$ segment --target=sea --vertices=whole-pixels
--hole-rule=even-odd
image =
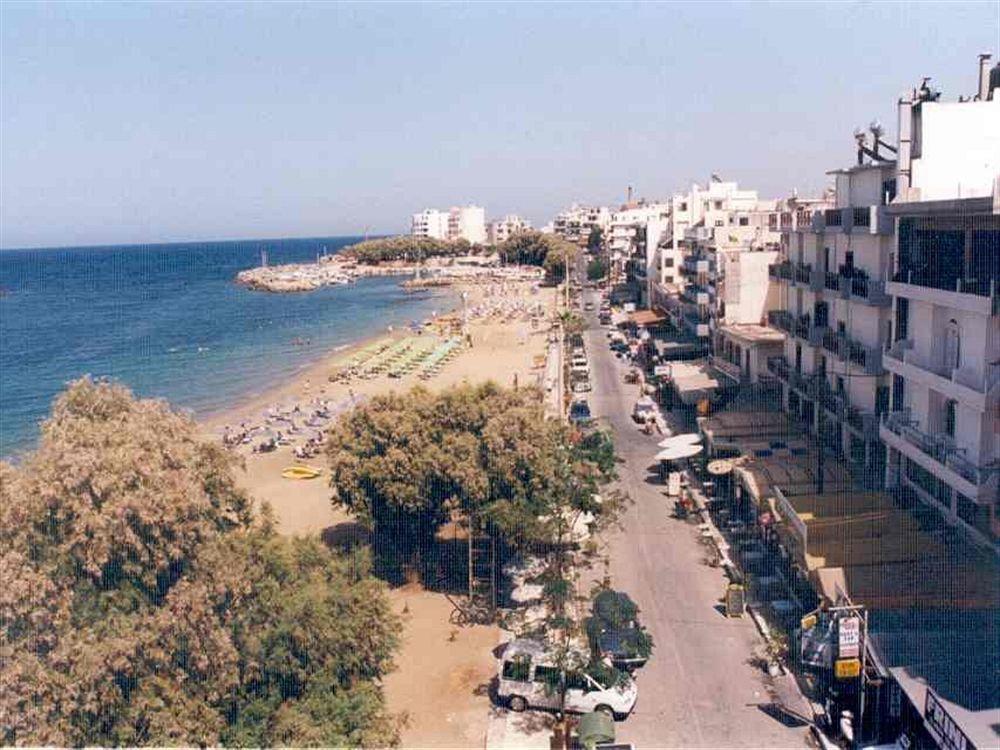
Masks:
[[[117,380],[141,396],[162,398],[200,418],[217,413],[292,376],[335,349],[454,307],[455,293],[448,291],[406,293],[399,284],[405,277],[365,278],[351,284],[298,293],[276,294],[250,290],[233,283],[238,271],[259,265],[264,250],[271,265],[315,260],[320,253],[332,254],[362,238],[344,237],[16,250],[0,250],[0,457],[13,458],[36,445],[40,421],[48,415],[53,398],[71,381],[84,375]]]

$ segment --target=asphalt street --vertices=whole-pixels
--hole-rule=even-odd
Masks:
[[[612,586],[629,594],[641,608],[641,619],[654,638],[655,650],[649,664],[638,673],[639,699],[632,716],[617,725],[618,742],[631,742],[637,747],[733,748],[738,747],[778,748],[808,746],[806,726],[789,726],[773,717],[772,688],[765,673],[748,663],[755,651],[762,652],[763,643],[750,618],[730,619],[722,614],[721,599],[727,582],[722,571],[707,564],[708,551],[699,540],[698,526],[672,517],[672,501],[665,496],[664,488],[648,471],[661,436],[645,436],[630,416],[640,388],[623,382],[627,366],[610,351],[605,329],[598,325],[595,312],[588,312],[585,336],[593,389],[587,397],[595,417],[613,430],[617,450],[624,462],[619,467],[619,485],[634,501],[624,515],[621,529],[608,537]],[[585,290],[584,299],[599,303],[597,292]]]

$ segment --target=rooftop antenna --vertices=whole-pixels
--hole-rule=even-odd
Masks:
[[[873,137],[873,159],[880,160],[879,153],[880,138],[883,132],[883,128],[878,119],[874,119],[869,125],[869,129]]]

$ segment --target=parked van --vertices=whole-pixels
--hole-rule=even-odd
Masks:
[[[625,719],[634,708],[637,698],[637,688],[633,680],[625,674],[620,674],[621,682],[615,687],[605,686],[586,673],[573,671],[562,674],[542,642],[531,639],[516,639],[506,646],[498,666],[498,697],[514,711],[523,711],[530,708],[560,709],[561,695],[560,685],[566,684],[565,711],[580,713],[601,711],[611,715],[618,721]]]

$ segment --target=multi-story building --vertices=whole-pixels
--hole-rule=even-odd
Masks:
[[[463,239],[473,244],[484,244],[486,240],[485,208],[471,204],[466,206],[452,207],[448,214],[448,240],[454,240]]]
[[[442,240],[448,239],[448,232],[449,214],[435,209],[426,209],[418,213],[412,214],[410,235]]]
[[[635,288],[636,301],[643,307],[648,307],[650,302],[650,288],[654,279],[658,245],[669,224],[670,204],[661,202],[648,203],[642,200],[622,206],[618,211],[612,213],[606,243],[613,276],[622,279]]]
[[[1000,357],[1000,80],[991,88],[987,64],[981,60],[979,92],[971,101],[943,102],[925,86],[899,101],[899,116],[897,196],[886,211],[897,224],[897,241],[891,277],[885,287],[892,305],[892,343],[881,360],[891,374],[891,412],[884,415],[878,432],[888,448],[886,483],[891,487],[905,487],[978,539],[1000,547]],[[993,79],[1000,79],[1000,67],[993,70]]]
[[[501,219],[490,222],[487,227],[487,239],[490,244],[498,244],[503,242],[515,235],[530,229],[531,225],[529,221],[515,214],[508,214]]]
[[[770,277],[781,286],[781,308],[769,314],[770,323],[787,334],[784,359],[774,362],[775,372],[783,381],[783,403],[789,412],[799,417],[823,442],[824,449],[847,459],[872,486],[880,483],[886,457],[878,439],[878,416],[888,408],[888,380],[880,355],[889,333],[890,305],[884,282],[893,249],[893,223],[885,208],[895,194],[896,161],[878,152],[879,132],[873,152],[860,142],[858,165],[828,173],[836,178],[834,193],[823,200],[790,199],[778,218],[783,240],[780,261],[770,267]],[[866,162],[866,152],[874,156]]]
[[[586,245],[593,228],[598,228],[605,236],[608,232],[611,220],[611,213],[608,208],[603,206],[598,207],[580,206],[574,203],[571,208],[559,213],[553,221],[553,233],[566,240],[582,246]]]
[[[692,191],[692,202],[697,201],[691,221],[686,227],[680,244],[683,257],[681,267],[683,279],[677,302],[672,305],[676,323],[691,335],[711,343],[713,332],[726,324],[762,324],[768,311],[778,306],[778,293],[768,274],[768,267],[778,255],[779,235],[770,228],[769,216],[775,211],[775,202],[759,200],[755,191],[738,190],[736,183],[710,183],[705,196]]]

